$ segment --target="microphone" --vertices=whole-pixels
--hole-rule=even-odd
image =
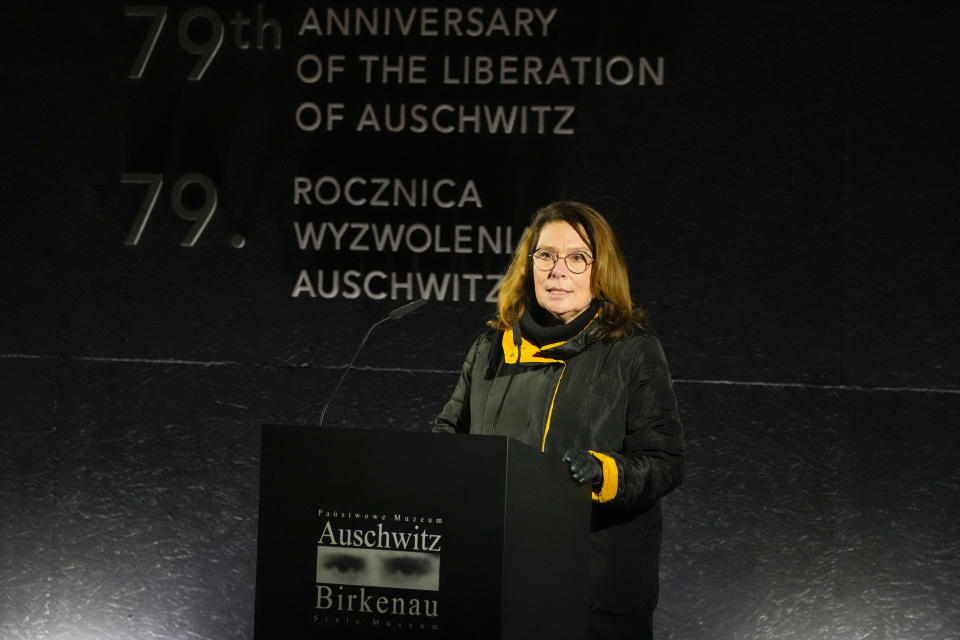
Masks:
[[[427,299],[421,299],[409,303],[391,311],[384,320],[391,319],[398,319],[418,309],[427,303]]]
[[[345,369],[322,411],[316,427],[321,427],[326,412],[341,386],[347,374],[352,367],[364,345],[374,329],[379,325],[390,320],[398,319],[415,311],[427,303],[427,299],[420,299],[409,303],[390,311],[386,317],[376,322],[370,327],[360,343],[352,358]]]

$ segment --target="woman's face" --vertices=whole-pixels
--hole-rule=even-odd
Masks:
[[[585,254],[592,264],[593,258],[592,251],[572,226],[565,221],[553,221],[542,227],[535,250],[547,250],[560,257],[551,271],[542,271],[531,264],[537,303],[563,324],[575,318],[590,305],[593,298],[591,287],[591,265],[582,273],[572,273],[563,258],[574,253]]]

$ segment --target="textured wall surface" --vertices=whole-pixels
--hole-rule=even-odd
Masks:
[[[5,360],[0,369],[8,414],[1,451],[4,471],[0,503],[11,516],[2,525],[0,616],[5,638],[251,638],[255,568],[259,422],[301,422],[306,415],[316,416],[336,371],[253,367]],[[957,434],[960,400],[953,394],[687,383],[677,382],[689,443],[689,474],[682,488],[666,500],[661,606],[656,623],[662,638],[957,638],[960,606]],[[455,380],[455,374],[362,370],[352,372],[325,420],[330,424],[405,429],[428,422]]]
[[[497,223],[521,225],[535,205],[573,195],[609,214],[624,246],[636,299],[651,310],[676,379],[689,450],[687,479],[665,502],[659,638],[682,640],[946,640],[960,637],[960,336],[958,326],[960,169],[958,12],[849,2],[816,8],[802,3],[636,3],[629,8],[558,3],[565,30],[584,20],[583,53],[638,39],[668,59],[668,82],[654,93],[558,88],[555,97],[583,107],[577,136],[561,140],[483,139],[458,156],[459,139],[381,142],[335,140],[338,156],[317,140],[302,141],[262,114],[289,116],[291,83],[264,63],[235,64],[203,87],[122,83],[148,23],[124,20],[121,2],[87,7],[12,7],[0,28],[6,102],[0,200],[0,569],[0,638],[14,640],[251,639],[253,626],[260,423],[314,423],[367,326],[403,300],[291,300],[290,285],[305,259],[290,246],[288,213],[265,195],[283,191],[301,159],[313,171],[484,170],[485,215]],[[452,389],[463,354],[491,311],[490,305],[446,300],[377,329],[326,415],[326,425],[402,430],[425,429]],[[178,172],[203,169],[221,181],[224,209],[196,249],[178,247],[185,224],[160,210],[140,247],[122,245],[140,197],[117,183],[122,170]],[[358,267],[358,256],[330,252],[306,258],[311,267]],[[436,257],[371,256],[395,268],[433,268]],[[193,3],[177,3],[156,57],[172,61],[174,19]],[[238,254],[219,233],[248,232],[250,246]],[[193,62],[179,58],[162,72],[179,81]],[[500,269],[504,257],[481,256],[483,268]],[[210,2],[224,16],[240,4]],[[522,100],[543,100],[543,94],[523,88]]]

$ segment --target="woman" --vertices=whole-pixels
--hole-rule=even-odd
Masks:
[[[435,431],[507,435],[567,461],[573,480],[593,487],[590,587],[590,633],[595,638],[651,638],[653,612],[657,604],[661,513],[658,500],[682,481],[684,443],[672,383],[659,341],[649,332],[643,311],[632,306],[625,263],[608,222],[591,207],[575,202],[556,202],[536,212],[500,287],[497,316],[469,351],[454,393],[436,420]]]

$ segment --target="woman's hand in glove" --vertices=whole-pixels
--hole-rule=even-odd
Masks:
[[[601,462],[586,450],[571,448],[563,455],[563,461],[568,463],[572,479],[579,485],[590,484],[596,487],[602,486],[603,478],[603,474]]]

